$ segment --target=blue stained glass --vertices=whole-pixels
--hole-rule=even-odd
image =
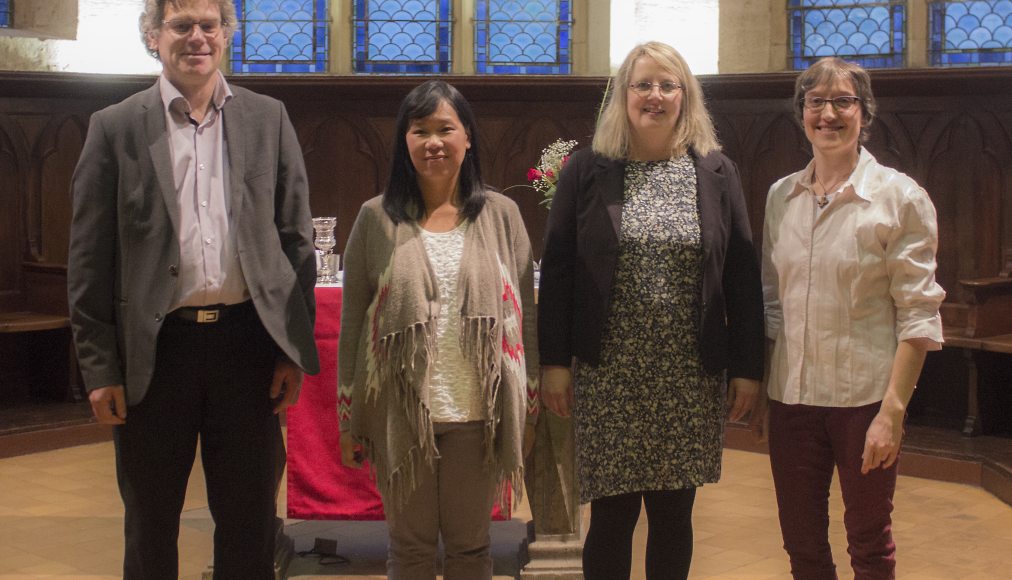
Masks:
[[[831,7],[848,6],[871,5],[882,4],[884,0],[796,0],[790,0],[790,6],[807,7]]]
[[[231,65],[233,73],[326,73],[329,54],[329,41],[328,0],[235,0],[238,21],[233,40]]]
[[[1012,0],[975,0],[967,1],[945,0],[932,0],[929,4],[929,54],[932,65],[953,66],[1012,65]]]
[[[569,74],[571,70],[571,49],[570,42],[572,25],[571,0],[475,0],[475,69],[480,74]]]
[[[826,56],[839,56],[869,68],[903,66],[905,57],[905,41],[906,11],[905,0],[788,0],[789,44],[791,48],[790,66],[797,70],[806,68],[820,58]]]
[[[10,25],[11,8],[10,4],[10,0],[0,0],[0,28],[8,28]]]
[[[355,72],[398,74],[428,74],[451,72],[452,22],[452,0],[354,0],[353,11],[354,42],[353,46],[354,60],[353,64]]]

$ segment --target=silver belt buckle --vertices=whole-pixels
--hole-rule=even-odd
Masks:
[[[218,321],[220,311],[216,309],[214,310],[197,310],[197,323],[213,323]]]

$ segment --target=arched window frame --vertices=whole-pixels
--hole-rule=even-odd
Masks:
[[[385,67],[362,67],[362,54],[356,54],[356,35],[362,32],[361,27],[356,31],[355,6],[362,0],[312,0],[328,5],[323,11],[322,25],[327,25],[328,60],[313,67],[280,67],[271,62],[243,62],[242,30],[237,30],[231,47],[230,70],[233,74],[258,73],[283,73],[313,72],[331,74],[478,74],[475,51],[476,5],[480,0],[446,0],[452,8],[441,41],[441,48],[446,56],[447,66],[406,67],[401,70],[381,70]],[[592,28],[598,35],[603,30],[600,23],[607,22],[607,6],[596,5],[596,0],[553,0],[566,3],[569,14],[566,32],[569,48],[560,60],[566,64],[555,74],[570,74],[594,66],[593,70],[603,70],[601,51],[594,51],[593,66],[588,63],[588,39]],[[531,69],[525,74],[542,74],[555,71]],[[494,70],[483,74],[511,74],[506,70]],[[238,7],[244,0],[235,0]],[[590,12],[597,13],[596,17],[589,16]]]
[[[788,21],[789,69],[803,70],[823,56],[839,56],[868,68],[893,68],[906,66],[906,36],[907,0],[788,0]],[[860,35],[862,39],[874,37],[878,46],[887,46],[886,50],[870,51],[867,44],[843,52],[826,40],[827,32],[831,36],[848,34],[847,41]],[[874,20],[867,18],[857,23],[850,18],[868,11],[884,14],[885,18]],[[820,23],[812,25],[820,19]]]
[[[564,75],[572,73],[572,37],[573,17],[571,0],[475,0],[475,29],[474,54],[476,74],[541,74]],[[518,36],[532,37],[532,43],[525,48],[510,46],[503,42],[504,35],[511,32]],[[553,34],[553,40],[549,44],[547,37],[550,30]]]
[[[237,23],[231,48],[231,73],[246,73],[328,73],[330,34],[328,0],[236,0]],[[264,42],[256,44],[260,37],[264,37]]]
[[[928,0],[929,51],[929,63],[936,66],[1012,65],[1012,0]]]
[[[454,8],[452,0],[352,0],[353,54],[353,72],[358,73],[412,74],[433,74],[453,72]]]

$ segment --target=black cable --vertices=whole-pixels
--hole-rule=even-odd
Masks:
[[[298,557],[318,556],[318,564],[325,566],[334,566],[346,564],[350,564],[350,559],[341,555],[334,553],[327,553],[317,550],[314,546],[314,549],[296,552]]]

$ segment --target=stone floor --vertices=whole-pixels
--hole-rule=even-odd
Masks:
[[[0,580],[51,578],[93,580],[118,578],[122,551],[122,509],[115,485],[112,443],[103,442],[0,459]],[[977,580],[1007,578],[1012,565],[1012,508],[982,489],[968,485],[902,476],[897,489],[895,523],[900,578]],[[723,480],[718,484],[705,487],[699,492],[695,514],[695,554],[691,579],[789,579],[787,560],[781,549],[767,456],[763,454],[726,449]],[[349,564],[329,564],[313,554],[295,558],[290,568],[290,578],[360,580],[384,577],[385,528],[381,522],[288,521],[286,529],[299,550],[311,550],[318,538],[335,543],[336,553],[350,559]],[[210,558],[212,527],[200,472],[197,468],[191,478],[180,537],[181,576],[196,580]],[[510,521],[493,524],[497,578],[512,578],[518,568],[517,555],[530,513],[523,505]],[[847,567],[838,490],[833,491],[831,538],[842,578],[853,578]],[[645,542],[645,525],[636,530],[634,579],[644,579],[641,560]],[[286,500],[283,494],[278,506],[282,516]]]

